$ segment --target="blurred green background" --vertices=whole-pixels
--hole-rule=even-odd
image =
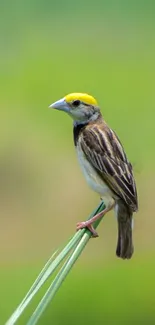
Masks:
[[[49,104],[71,92],[88,92],[96,97],[106,120],[119,136],[134,167],[139,196],[139,211],[135,218],[134,237],[135,253],[131,261],[123,261],[116,258],[115,253],[117,234],[117,225],[113,213],[109,213],[104,219],[99,228],[99,239],[91,240],[52,304],[44,314],[39,324],[104,324],[108,325],[125,324],[155,324],[155,225],[154,212],[155,152],[154,148],[155,134],[155,24],[154,16],[155,10],[153,1],[85,1],[13,0],[2,0],[0,4],[0,169],[0,325],[3,325],[27,291],[42,267],[53,251],[62,244],[74,233],[76,223],[86,218],[99,202],[98,196],[89,189],[82,175],[77,161],[72,138],[72,122],[67,115],[48,109]],[[19,323],[24,325],[37,302],[36,300],[26,313]]]

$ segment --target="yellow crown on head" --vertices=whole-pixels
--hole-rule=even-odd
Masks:
[[[76,100],[80,100],[80,101],[90,105],[97,106],[98,106],[96,99],[90,95],[83,93],[73,93],[69,94],[64,97],[66,101],[66,102],[70,103],[69,102]]]

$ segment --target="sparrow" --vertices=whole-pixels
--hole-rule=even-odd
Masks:
[[[133,215],[138,209],[138,202],[136,186],[131,163],[128,160],[122,145],[116,133],[108,126],[103,117],[97,102],[95,98],[88,94],[82,93],[72,93],[67,95],[63,98],[55,102],[48,107],[66,112],[73,120],[73,136],[79,162],[82,170],[87,182],[92,189],[100,195],[100,197],[104,202],[106,208],[91,219],[77,224],[77,230],[87,227],[92,232],[92,236],[96,237],[98,235],[93,227],[93,222],[102,217],[113,208],[117,217],[118,225],[118,238],[116,250],[116,255],[123,259],[130,259],[133,254],[132,225]]]

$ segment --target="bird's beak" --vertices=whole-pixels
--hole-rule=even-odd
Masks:
[[[70,108],[65,99],[63,98],[53,103],[48,107],[51,108],[52,108],[63,111],[68,113],[69,112],[69,108]]]

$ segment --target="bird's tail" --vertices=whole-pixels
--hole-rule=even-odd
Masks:
[[[127,205],[121,200],[117,201],[116,210],[118,225],[118,240],[117,244],[116,253],[117,256],[122,258],[123,259],[130,259],[132,256],[134,250],[133,246],[132,237],[132,213]]]

